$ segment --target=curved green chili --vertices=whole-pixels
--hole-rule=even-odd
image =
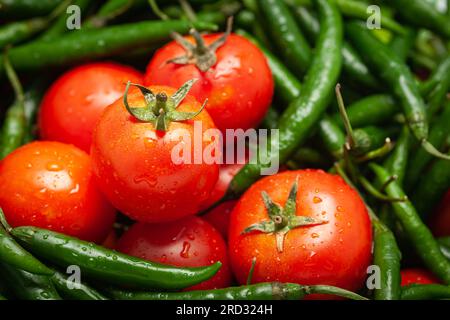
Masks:
[[[447,38],[450,38],[450,19],[445,15],[440,13],[433,5],[426,1],[422,0],[389,0],[388,4],[396,9],[398,13],[410,23],[422,27],[429,29]]]
[[[446,299],[450,299],[450,286],[441,285],[437,284],[425,284],[427,285],[412,284],[402,288],[401,300],[429,300]]]
[[[299,81],[283,63],[274,55],[268,50],[256,39],[246,32],[242,30],[237,30],[236,33],[247,38],[253,43],[259,47],[266,57],[269,65],[270,66],[275,83],[276,89],[277,94],[286,102],[290,102],[294,99],[299,96],[301,89],[301,85]]]
[[[441,154],[435,147],[428,142],[428,125],[425,104],[421,96],[415,80],[410,70],[389,48],[374,37],[367,28],[365,24],[353,21],[346,25],[347,34],[370,66],[378,71],[380,76],[390,88],[398,99],[402,106],[407,123],[414,135],[421,143],[423,148],[433,155],[445,158],[450,158],[449,156]]]
[[[419,255],[427,267],[446,284],[450,284],[450,263],[442,254],[439,246],[430,231],[420,218],[412,204],[408,200],[403,202],[392,202],[391,204],[397,219],[401,224],[406,234]],[[372,162],[369,166],[375,174],[379,184],[383,184],[390,179],[390,174],[384,168]],[[386,190],[387,194],[392,197],[399,198],[406,196],[403,191],[396,181],[393,181],[387,185]]]
[[[434,88],[440,84],[443,80],[443,79],[447,78],[450,73],[450,58],[446,58],[440,63],[427,80],[419,84],[419,86],[422,96],[426,97],[432,92]]]
[[[397,176],[397,183],[402,187],[404,178],[406,173],[406,169],[408,164],[408,157],[410,141],[410,133],[407,127],[403,127],[401,134],[399,138],[393,151],[384,163],[384,167],[388,170],[391,175]]]
[[[312,55],[311,50],[304,36],[298,27],[289,9],[283,1],[275,0],[258,0],[258,7],[263,17],[264,22],[267,26],[272,40],[276,45],[286,64],[293,72],[299,75],[303,75],[307,69],[311,61]]]
[[[426,172],[422,173],[421,177],[418,181],[417,185],[413,190],[411,197],[411,201],[416,206],[417,210],[423,219],[425,219],[432,214],[433,209],[437,205],[444,194],[450,187],[450,161],[442,160],[437,159]]]
[[[411,155],[410,162],[405,179],[406,190],[412,190],[416,185],[419,179],[423,175],[423,171],[429,163],[433,158],[432,156],[423,149],[420,148]],[[446,139],[449,135],[448,126],[450,122],[450,102],[446,104],[446,105],[441,115],[437,118],[435,123],[431,127],[429,138],[430,143],[431,143],[439,148],[443,147]]]
[[[437,111],[441,108],[445,101],[450,90],[450,54],[441,62],[438,68],[447,69],[448,73],[442,75],[439,79],[439,81],[430,92],[426,98],[427,104],[427,113],[430,118],[434,116]]]
[[[63,0],[0,0],[0,17],[4,18],[6,17],[15,19],[20,18],[40,16],[50,13],[57,5],[63,2]]]
[[[369,88],[375,88],[379,86],[378,81],[371,73],[368,68],[364,63],[359,55],[349,43],[344,41],[342,49],[343,63],[343,73],[356,83],[361,84]],[[307,9],[301,6],[293,6],[292,9],[297,21],[308,37],[311,44],[314,44],[320,30],[320,26],[318,21],[314,15]]]
[[[340,72],[342,63],[341,48],[343,34],[342,19],[336,7],[327,0],[314,0],[319,12],[321,24],[321,29],[315,56],[305,79],[306,79],[299,97],[292,102],[279,119],[279,143],[274,138],[270,142],[273,147],[272,152],[272,157],[279,157],[280,163],[284,163],[309,136],[313,128],[319,121],[328,105]],[[227,195],[233,197],[247,189],[260,176],[263,165],[259,163],[249,163],[235,176],[230,185]]]
[[[326,150],[336,159],[342,158],[343,154],[343,147],[346,141],[346,136],[337,123],[335,119],[327,115],[325,115],[319,124],[319,136]]]
[[[105,296],[94,289],[81,282],[82,283],[76,283],[68,280],[66,275],[63,274],[56,270],[53,269],[54,273],[51,279],[57,290],[64,298],[76,300],[108,300]]]
[[[12,230],[11,234],[22,244],[32,252],[59,266],[64,267],[71,265],[79,266],[83,274],[110,283],[122,285],[135,286],[140,288],[165,289],[178,290],[197,284],[210,278],[217,272],[221,265],[217,263],[210,266],[197,268],[180,268],[151,262],[130,256],[84,241],[58,233],[34,227],[19,227]]]
[[[412,29],[408,28],[405,35],[398,35],[391,41],[389,45],[392,51],[396,53],[399,58],[404,62],[407,60],[409,52],[410,52],[414,45],[414,43],[416,35],[416,31]]]
[[[191,23],[186,21],[170,20],[168,21],[153,21],[132,23],[108,27],[96,30],[82,30],[54,39],[47,41],[36,41],[28,44],[13,48],[9,52],[9,57],[13,66],[18,70],[27,70],[41,68],[47,66],[55,66],[68,64],[96,58],[108,57],[124,51],[157,43],[170,38],[170,33],[174,31],[182,33],[186,32],[193,26],[199,30],[215,30],[216,26],[202,21]],[[0,56],[0,63],[2,59]]]
[[[238,287],[232,287],[221,289],[170,293],[166,292],[129,292],[112,289],[108,290],[109,294],[115,299],[122,300],[299,300],[310,294],[327,294],[339,296],[350,299],[357,300],[367,300],[367,299],[355,293],[335,287],[329,286],[303,286],[298,284],[273,282],[275,283],[262,283]]]
[[[5,281],[9,289],[14,295],[16,297],[23,300],[61,300],[61,299],[49,277],[50,276],[37,275],[15,268],[3,262],[0,262],[0,274]]]

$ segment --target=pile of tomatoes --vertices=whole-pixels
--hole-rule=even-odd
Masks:
[[[202,122],[202,134],[209,129],[247,129],[257,127],[267,111],[272,99],[274,87],[270,69],[262,52],[245,38],[232,34],[215,53],[217,61],[206,71],[202,71],[194,64],[180,64],[169,62],[185,53],[185,49],[174,41],[161,48],[152,58],[144,75],[132,68],[114,63],[90,63],[73,68],[58,78],[46,93],[41,105],[38,123],[40,140],[22,146],[0,162],[0,203],[11,226],[33,225],[102,244],[122,252],[152,261],[179,266],[202,266],[221,261],[223,266],[212,279],[188,289],[207,289],[228,287],[236,282],[240,284],[276,281],[309,284],[328,284],[355,291],[363,288],[371,258],[372,234],[370,220],[362,198],[339,177],[319,170],[285,171],[259,180],[240,199],[218,203],[224,195],[230,181],[242,164],[174,163],[170,155],[175,143],[167,138],[180,127],[193,136],[195,121]],[[135,109],[147,107],[144,87],[156,97],[171,98],[183,84],[193,79],[197,81],[175,110],[196,115],[188,120],[167,122],[167,130],[157,130],[154,122],[140,120],[130,114],[124,103],[126,84],[131,83],[125,101]],[[281,224],[279,217],[312,223]],[[220,35],[205,36],[205,44],[212,44]],[[192,144],[190,152],[195,153],[198,146]],[[271,210],[281,213],[273,218]],[[198,113],[205,101],[207,107]]]

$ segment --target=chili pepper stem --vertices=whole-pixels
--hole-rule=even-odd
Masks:
[[[346,110],[344,101],[341,92],[341,85],[338,83],[335,88],[335,91],[339,109],[340,114],[347,133],[347,141],[345,145],[345,148],[349,151],[354,148],[355,142],[355,138],[353,132],[352,126],[347,113]]]
[[[168,20],[171,18],[161,10],[156,2],[156,0],[148,0],[148,2],[153,12],[157,16],[162,20]]]
[[[0,209],[0,222],[5,229],[6,231],[11,232],[12,228],[13,229],[9,224],[6,219],[4,212],[1,207]]]
[[[425,139],[424,138],[421,142],[421,145],[425,151],[437,158],[450,161],[450,155],[445,154],[441,152],[428,141]]]
[[[336,287],[324,285],[316,285],[314,286],[307,286],[303,287],[303,291],[304,290],[306,294],[321,294],[336,295],[345,298],[353,300],[369,300],[369,299],[350,291]]]

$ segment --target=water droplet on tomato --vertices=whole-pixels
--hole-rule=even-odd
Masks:
[[[316,196],[314,196],[313,199],[313,203],[317,204],[318,203],[322,202],[322,199]]]
[[[185,241],[183,243],[182,251],[180,252],[180,256],[183,258],[189,258],[189,251],[191,246],[189,242]]]
[[[56,163],[49,163],[46,165],[46,169],[53,172],[60,171],[62,169],[60,165]]]

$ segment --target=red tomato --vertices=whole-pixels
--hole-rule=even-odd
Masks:
[[[201,204],[208,198],[218,178],[218,164],[207,164],[204,160],[197,164],[193,162],[195,152],[204,150],[211,142],[203,133],[207,130],[215,127],[207,112],[203,111],[192,120],[177,122],[171,122],[166,132],[156,130],[153,123],[143,122],[138,120],[128,113],[121,99],[107,107],[100,119],[94,132],[91,153],[94,169],[100,188],[115,207],[133,219],[145,222],[163,222],[172,221],[188,215],[192,215],[198,212]],[[174,134],[180,130],[184,130],[183,140],[192,142],[185,144],[192,161],[177,163],[173,161],[172,152],[180,143]],[[188,112],[196,112],[202,107],[193,97],[187,96],[178,107],[177,111]],[[135,92],[128,95],[129,105],[140,109],[146,105],[142,94]],[[165,93],[171,96],[175,91],[171,87],[150,87],[154,93]],[[194,133],[194,122],[202,125],[202,131]]]
[[[31,225],[64,233],[85,240],[99,242],[104,240],[111,228],[115,218],[115,211],[103,197],[94,184],[89,156],[84,152],[73,146],[55,142],[33,142],[14,151],[5,158],[0,165],[0,205],[3,209],[9,223],[14,227],[18,226]]]
[[[237,202],[233,200],[231,201],[227,201],[219,205],[211,210],[202,217],[219,231],[224,238],[224,239],[228,239],[228,232],[231,213],[233,209]]]
[[[320,170],[301,170],[286,172],[264,178],[255,183],[241,198],[232,212],[229,231],[229,252],[232,269],[240,284],[245,283],[252,264],[252,259],[257,258],[252,283],[271,281],[290,282],[308,285],[321,284],[332,285],[355,291],[362,287],[366,276],[366,270],[371,261],[371,250],[372,240],[371,225],[366,208],[356,191],[352,189],[338,176],[328,174]],[[284,214],[274,216],[275,234],[270,229],[270,224],[266,224],[267,234],[256,230],[242,234],[245,230],[255,224],[271,221],[263,201],[262,192],[266,192],[269,198],[275,203],[284,207],[295,182],[298,178],[298,191],[290,205],[285,207]],[[315,219],[310,224],[290,228],[297,221],[299,216]],[[283,239],[281,230],[290,220],[289,230]]]
[[[40,136],[44,140],[58,141],[73,144],[89,153],[94,127],[104,109],[123,95],[127,81],[142,83],[143,76],[133,68],[113,63],[92,63],[77,67],[63,74],[50,88],[45,95],[40,108],[39,121]]]
[[[228,261],[226,245],[219,232],[208,223],[197,217],[188,217],[174,222],[163,224],[152,224],[136,223],[120,238],[117,249],[121,252],[144,259],[165,264],[183,267],[197,267],[210,265],[218,261],[222,262],[222,266],[215,276],[204,282],[187,289],[190,290],[201,290],[228,287],[231,283],[231,274]]]
[[[270,68],[264,55],[258,48],[245,38],[237,35],[231,34],[223,45],[218,48],[215,54],[217,59],[214,65],[204,72],[199,69],[196,64],[188,64],[182,65],[168,62],[175,58],[186,55],[185,49],[174,40],[157,51],[147,67],[145,78],[145,85],[166,85],[174,87],[178,87],[188,80],[196,78],[200,80],[194,86],[191,92],[201,103],[208,98],[207,110],[220,130],[241,128],[245,129],[256,127],[264,117],[272,100],[274,85]],[[209,45],[218,39],[223,34],[203,35],[204,42]],[[187,41],[194,42],[193,37],[186,37]]]
[[[404,286],[412,284],[439,284],[439,281],[434,275],[427,271],[422,269],[403,269],[405,270],[401,270],[401,286]]]
[[[430,224],[431,229],[436,237],[445,237],[450,236],[450,190],[449,190],[438,207],[436,211],[431,219]]]

